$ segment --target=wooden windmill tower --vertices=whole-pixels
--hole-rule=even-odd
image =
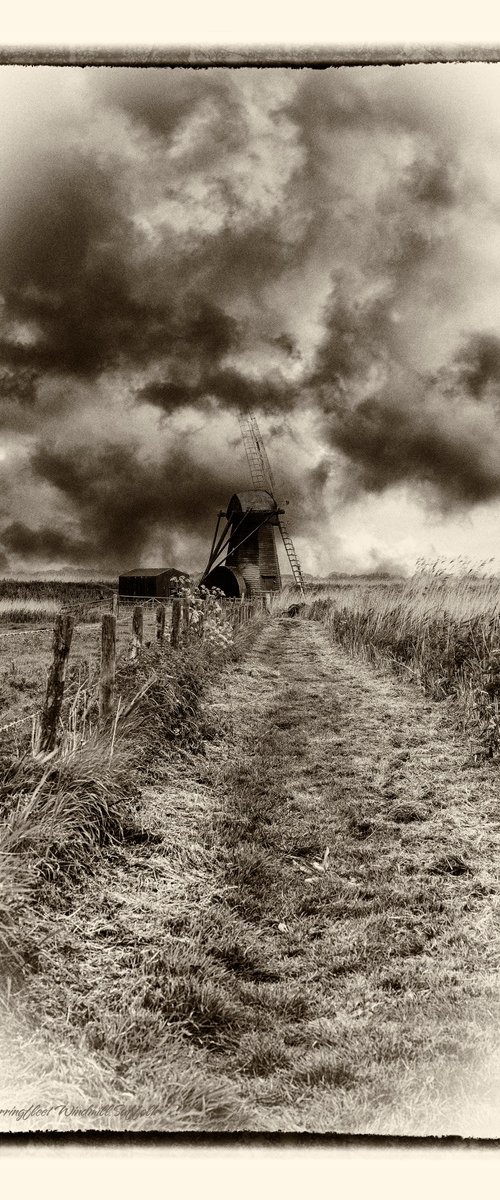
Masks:
[[[239,412],[239,420],[253,486],[253,490],[233,494],[226,511],[219,514],[209,559],[202,581],[207,587],[219,587],[227,596],[246,596],[250,598],[268,592],[280,590],[282,585],[277,550],[277,536],[282,537],[295,584],[303,594],[304,587],[302,573],[294,546],[283,519],[284,511],[275,500],[275,486],[269,462],[256,419],[252,414]],[[226,520],[221,533],[220,528],[222,520]]]

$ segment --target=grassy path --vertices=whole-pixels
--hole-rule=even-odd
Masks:
[[[498,1049],[500,824],[496,768],[463,769],[467,750],[453,734],[446,707],[427,703],[415,689],[349,659],[328,643],[322,627],[310,621],[280,618],[268,624],[244,661],[228,669],[206,700],[205,754],[155,763],[142,797],[142,823],[59,913],[40,916],[41,972],[30,982],[23,999],[24,1016],[42,1030],[30,1039],[30,1074],[22,1037],[11,1052],[18,1080],[25,1069],[24,1103],[78,1104],[82,1112],[28,1120],[24,1127],[67,1127],[397,1133],[500,1134],[500,1054]],[[84,1115],[85,1106],[110,1104],[107,1116]]]

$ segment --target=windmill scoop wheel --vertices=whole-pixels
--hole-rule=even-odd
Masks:
[[[275,498],[275,485],[267,455],[256,419],[252,414],[239,411],[240,427],[250,469],[253,487],[251,492],[238,493],[232,497],[226,513],[220,513],[212,544],[210,558],[201,581],[212,587],[220,587],[229,596],[254,595],[282,589],[275,535],[276,528],[280,532],[291,569],[293,579],[302,596],[304,595],[304,582],[296,550],[283,519],[284,515]],[[225,518],[225,525],[219,534],[221,518]]]

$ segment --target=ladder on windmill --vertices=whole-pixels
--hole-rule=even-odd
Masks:
[[[275,501],[275,485],[269,461],[255,416],[240,409],[238,416],[244,445],[250,469],[253,484],[256,489],[262,489],[268,492]],[[304,581],[299,561],[294,544],[282,516],[278,515],[277,520],[295,584],[304,596]]]
[[[282,537],[292,572],[295,584],[300,590],[303,595],[304,592],[304,581],[300,565],[293,541],[289,534],[284,521],[280,515],[278,521]]]

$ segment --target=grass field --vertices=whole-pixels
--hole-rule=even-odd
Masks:
[[[427,695],[437,701],[454,700],[458,716],[471,739],[471,752],[479,756],[496,756],[500,745],[500,580],[496,577],[477,578],[470,573],[451,575],[430,571],[423,571],[407,580],[384,581],[379,584],[353,581],[348,586],[325,588],[314,596],[309,614],[325,624],[332,639],[353,654],[362,656],[373,662],[383,662],[398,674],[419,684]]]
[[[43,1127],[397,1133],[488,1133],[500,1131],[499,963],[500,842],[496,750],[486,708],[496,695],[476,683],[491,662],[498,611],[497,582],[418,577],[410,581],[356,582],[316,595],[296,619],[282,615],[293,596],[281,596],[271,619],[241,629],[234,644],[209,645],[196,640],[179,652],[147,650],[138,666],[122,661],[118,684],[126,704],[154,674],[154,682],[119,730],[115,745],[93,738],[57,766],[6,749],[1,780],[3,879],[0,908],[0,942],[7,987],[5,1093],[56,1106]],[[111,1106],[104,1117],[85,1116],[99,1102]],[[61,1102],[80,1105],[77,1115],[56,1110]],[[37,635],[28,629],[11,631],[15,640]]]
[[[47,673],[52,654],[52,642],[54,618],[60,607],[55,600],[36,601],[32,603],[38,607],[31,621],[0,621],[0,737],[15,745],[15,738],[30,730],[27,722],[25,730],[13,726],[8,735],[4,727],[40,710],[44,698]],[[64,718],[66,719],[70,699],[83,687],[88,691],[96,688],[100,654],[100,618],[102,613],[109,610],[109,600],[97,604],[94,600],[81,608],[77,606],[71,609],[75,622],[68,666]],[[117,651],[118,657],[127,657],[130,648],[132,631],[132,612],[130,607],[121,606],[116,629]],[[144,611],[144,640],[154,644],[156,636],[155,611],[147,606]],[[171,614],[167,611],[167,637]],[[26,605],[32,601],[22,601]]]
[[[221,613],[215,627],[206,627],[203,641],[195,634],[175,652],[167,643],[160,649],[154,639],[154,612],[145,620],[145,645],[136,663],[130,660],[130,613],[124,618],[126,633],[121,645],[119,636],[116,685],[120,703],[113,731],[100,733],[97,722],[97,677],[95,668],[99,653],[98,626],[83,626],[89,660],[83,682],[81,676],[86,654],[72,652],[66,689],[69,697],[62,711],[62,730],[57,754],[42,755],[30,743],[29,726],[6,723],[0,751],[0,808],[3,822],[0,834],[0,850],[4,863],[3,898],[0,902],[0,948],[5,954],[4,967],[23,965],[23,950],[19,940],[18,917],[27,897],[34,899],[33,883],[39,881],[76,876],[98,847],[121,836],[122,824],[132,818],[128,802],[136,789],[134,778],[148,757],[164,754],[174,739],[176,746],[195,745],[198,737],[198,699],[207,679],[228,656],[238,652],[238,636],[230,636],[225,613]],[[33,643],[30,656],[36,678],[21,675],[16,657],[4,673],[4,685],[28,693],[31,707],[41,703],[50,648],[45,637],[37,657]],[[23,639],[23,633],[15,629],[13,646]],[[25,636],[33,642],[31,630]],[[79,708],[85,707],[85,720]]]
[[[64,581],[20,580],[0,579],[0,623],[38,623],[53,619],[55,615],[63,606],[75,610],[84,621],[93,608],[100,605],[104,601],[109,601],[113,586],[112,581],[104,582]]]

